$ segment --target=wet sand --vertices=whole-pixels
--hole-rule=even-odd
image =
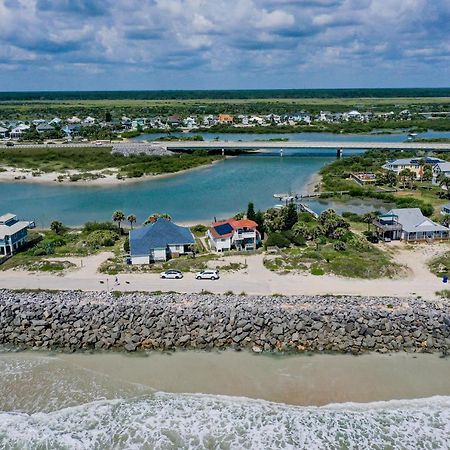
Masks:
[[[314,355],[270,356],[231,351],[221,352],[180,351],[172,354],[152,353],[142,356],[119,354],[74,354],[57,356],[68,364],[100,374],[107,375],[116,382],[134,383],[160,391],[175,393],[197,393],[245,397],[302,406],[349,402],[369,402],[386,400],[430,397],[436,395],[450,395],[450,359],[426,354],[393,354],[389,355],[371,354],[356,357],[351,355]]]

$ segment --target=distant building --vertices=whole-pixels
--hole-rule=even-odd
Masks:
[[[0,216],[0,256],[10,255],[15,253],[25,242],[28,234],[27,230],[34,227],[34,222],[24,221],[19,221],[15,214],[8,213]]]
[[[30,126],[25,124],[20,124],[18,125],[10,131],[10,137],[13,139],[20,139],[29,129],[30,131]]]
[[[189,228],[176,225],[168,219],[160,218],[157,221],[140,229],[131,230],[129,234],[131,263],[135,265],[140,264],[148,264],[156,262],[163,262],[177,256],[189,253],[191,250],[191,246],[195,244],[195,240]]]
[[[42,124],[41,124],[36,127],[36,131],[41,134],[42,133],[54,131],[55,129],[54,127],[48,124],[44,123]]]
[[[218,123],[221,124],[233,124],[234,122],[234,117],[228,114],[219,114],[218,119]]]
[[[81,123],[81,119],[75,116],[72,117],[67,119],[67,123],[70,124],[79,124]]]
[[[404,240],[410,242],[427,240],[427,241],[448,239],[450,231],[447,227],[436,223],[424,216],[419,208],[399,208],[397,209],[392,209],[388,212],[378,217],[374,222],[378,235],[383,239],[388,238],[394,240]]]
[[[449,215],[450,213],[450,203],[448,203],[444,205],[441,208],[441,214],[444,215]]]
[[[182,119],[180,116],[176,115],[171,115],[173,116],[169,116],[167,120],[167,124],[172,127],[178,127],[182,125]]]
[[[419,179],[423,176],[423,170],[425,165],[429,165],[434,167],[437,164],[445,162],[444,160],[438,158],[432,157],[416,157],[412,158],[400,159],[389,161],[381,167],[385,170],[393,171],[398,175],[402,170],[406,169],[410,170],[416,174],[416,178]]]
[[[375,183],[377,178],[375,173],[351,173],[350,177],[359,184],[363,186],[366,185]]]
[[[436,182],[436,180],[439,175],[443,175],[447,177],[450,177],[450,162],[442,162],[435,164],[433,167],[433,181]]]
[[[261,239],[260,234],[257,229],[257,223],[251,220],[245,219],[240,220],[230,219],[225,221],[215,222],[212,225],[208,230],[208,235],[212,248],[218,252],[228,251],[234,249],[241,251],[247,251],[256,250],[257,246]]]
[[[0,127],[0,139],[3,139],[9,136],[9,131],[8,129],[1,126]]]

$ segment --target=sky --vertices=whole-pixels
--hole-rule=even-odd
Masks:
[[[450,0],[0,0],[0,91],[59,90],[149,90],[172,89],[242,89],[380,87],[450,87]]]

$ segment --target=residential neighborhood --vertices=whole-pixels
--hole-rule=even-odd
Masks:
[[[432,120],[443,115],[435,116],[431,114],[424,116],[420,111],[412,112],[408,110],[381,112],[366,111],[362,112],[354,109],[349,111],[335,112],[326,111],[312,112],[303,110],[292,113],[278,114],[271,112],[262,115],[252,114],[241,114],[233,115],[225,112],[218,114],[189,114],[185,116],[178,114],[173,114],[165,116],[139,117],[130,117],[123,115],[115,118],[110,112],[103,117],[83,116],[73,115],[65,118],[57,117],[45,118],[41,117],[16,120],[8,118],[0,118],[0,139],[21,140],[31,140],[39,138],[76,140],[85,138],[89,139],[103,137],[120,137],[120,133],[131,132],[145,132],[145,130],[174,131],[204,131],[218,127],[241,128],[268,127],[283,127],[310,126],[324,124],[368,123],[374,121],[410,121],[414,119],[423,119]]]

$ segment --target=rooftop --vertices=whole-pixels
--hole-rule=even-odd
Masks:
[[[133,255],[148,255],[151,249],[160,249],[165,248],[169,245],[185,245],[194,244],[195,240],[189,228],[180,226],[164,218],[159,218],[157,221],[140,229],[137,229],[130,231],[130,253]]]

